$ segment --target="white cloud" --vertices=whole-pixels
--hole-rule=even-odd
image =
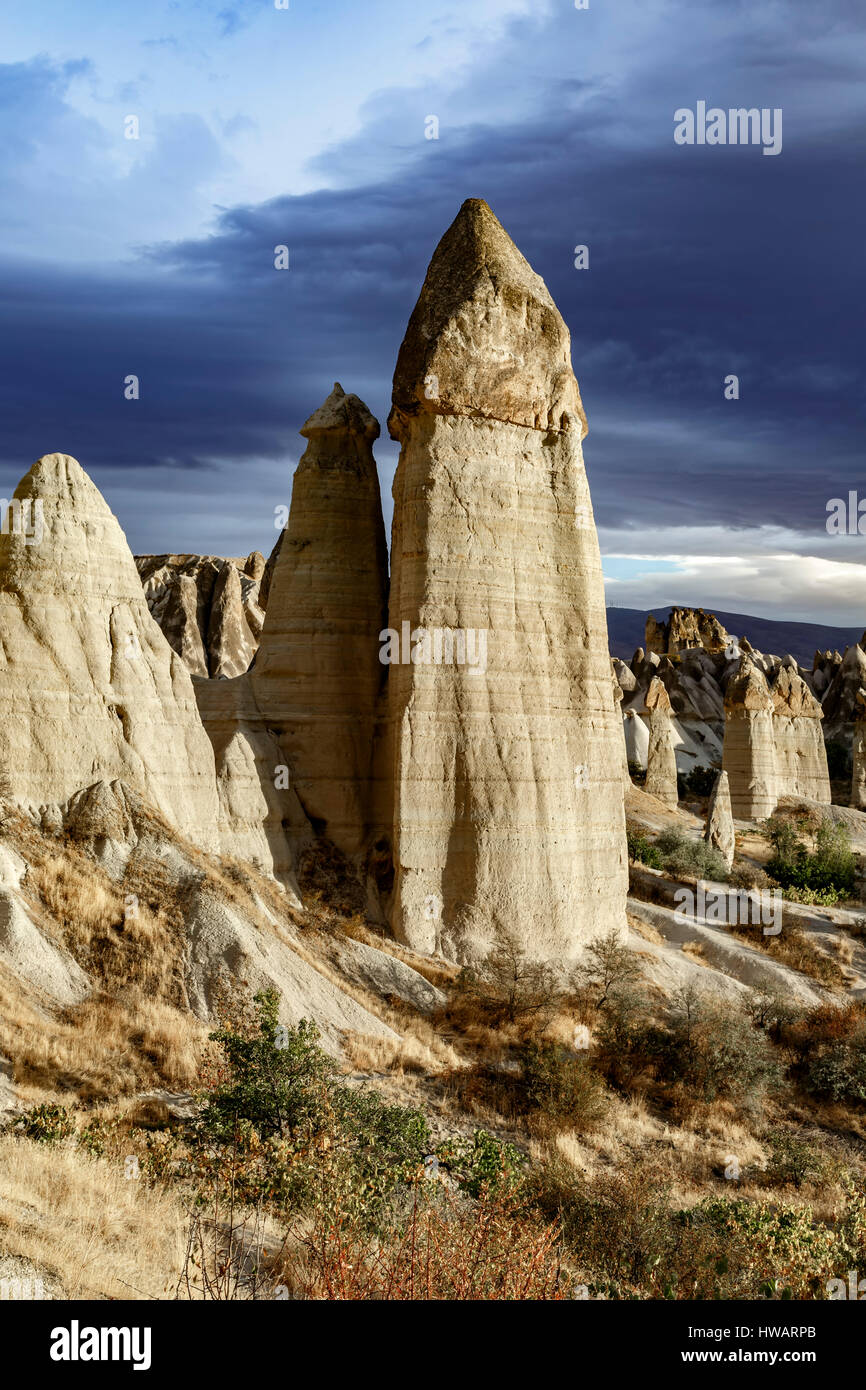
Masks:
[[[855,626],[866,623],[866,558],[861,537],[808,538],[767,526],[745,531],[695,527],[655,531],[651,536],[641,536],[640,548],[634,546],[635,532],[601,532],[602,554],[630,560],[637,570],[630,578],[606,580],[607,603],[648,610],[665,604],[679,603],[730,611],[753,612],[761,616]],[[662,559],[676,565],[675,572],[657,573],[649,565]],[[640,573],[641,560],[647,561],[647,571]]]

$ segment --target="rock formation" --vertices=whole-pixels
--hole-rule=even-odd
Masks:
[[[156,619],[173,649],[182,657],[191,675],[232,678],[250,668],[262,629],[263,613],[259,603],[259,589],[266,565],[263,556],[255,550],[245,561],[198,555],[144,555],[136,557],[136,564],[152,616]]]
[[[771,691],[774,707],[774,725],[777,783],[777,797],[791,795],[829,804],[831,799],[827,759],[821,725],[823,714],[821,706],[799,675],[794,659],[788,656],[781,665]]]
[[[380,426],[361,401],[336,384],[331,394],[300,431],[309,442],[294,476],[290,516],[273,575],[261,642],[250,680],[257,708],[280,745],[304,810],[318,829],[348,854],[362,849],[371,829],[374,725],[386,670],[380,659],[381,633],[386,619],[387,556],[377,471],[371,447]]]
[[[674,607],[666,621],[659,621],[651,614],[647,616],[645,634],[646,651],[662,655],[674,654],[687,649],[701,648],[712,653],[721,653],[732,639],[715,615],[706,613],[701,609]]]
[[[393,930],[408,945],[466,961],[485,957],[498,937],[516,932],[531,955],[565,962],[599,931],[623,925],[626,880],[621,731],[612,692],[600,559],[581,449],[586,422],[571,364],[569,333],[540,277],[531,270],[485,202],[469,200],[437,247],[397,360],[389,428],[402,447],[395,480],[389,627],[393,638],[388,683],[388,734],[382,775],[393,831],[394,881],[391,902]]]
[[[735,852],[735,836],[727,771],[721,771],[716,781],[709,799],[704,839],[709,845],[723,855],[729,867],[733,864]]]
[[[860,689],[866,687],[866,651],[857,643],[846,649],[844,657],[837,660],[838,654],[827,653],[826,670],[834,672],[822,699],[822,709],[828,733],[839,734],[850,729],[857,719],[857,707]]]
[[[292,785],[291,774],[275,734],[268,727],[257,706],[248,673],[230,680],[193,680],[202,720],[212,743],[215,758],[220,814],[220,839],[225,850],[273,875],[289,894],[291,901],[300,902],[295,872],[295,850],[313,833]]]
[[[858,810],[866,810],[866,688],[859,693],[854,708],[855,720],[853,733],[851,806]]]
[[[40,458],[14,492],[23,517],[29,515],[35,524],[6,527],[0,537],[0,755],[6,796],[22,805],[60,804],[99,779],[120,779],[135,789],[177,829],[207,850],[217,848],[217,797],[212,749],[200,722],[189,674],[150,615],[134,561],[119,525],[96,487],[74,459],[58,453]]]
[[[648,793],[669,804],[676,805],[678,801],[677,770],[671,716],[671,703],[664,685],[658,677],[654,677],[647,692],[645,710],[648,715],[649,733],[647,759],[647,775],[645,789]]]
[[[728,683],[725,699],[725,724],[723,754],[723,768],[728,774],[732,816],[742,819],[763,819],[773,814],[778,798],[773,717],[774,705],[764,676],[748,655],[744,655],[735,676]]]

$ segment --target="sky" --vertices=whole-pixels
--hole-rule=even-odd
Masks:
[[[644,609],[671,603],[854,626],[866,622],[866,537],[827,533],[828,503],[853,492],[866,503],[864,261],[866,118],[866,5],[848,0],[591,0],[580,10],[572,0],[334,0],[226,0],[154,0],[127,7],[110,0],[35,0],[0,11],[0,486],[6,498],[37,456],[54,450],[74,454],[102,489],[136,552],[268,553],[303,445],[297,431],[339,380],[384,423],[377,449],[387,524],[397,449],[384,428],[396,355],[433,249],[466,197],[484,197],[551,291],[571,330],[573,360],[590,426],[585,453],[610,603]],[[760,144],[677,144],[675,112],[705,107],[781,111],[782,150],[769,156]],[[289,269],[275,269],[275,246],[288,246]],[[575,246],[588,247],[588,268],[575,268]],[[128,377],[138,377],[138,399],[127,399]]]

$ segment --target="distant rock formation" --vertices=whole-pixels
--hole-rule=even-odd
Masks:
[[[775,749],[774,706],[764,675],[748,655],[744,655],[735,676],[728,682],[725,699],[725,726],[723,752],[723,768],[728,774],[732,815],[740,819],[764,819],[772,814],[778,801]]]
[[[709,799],[706,825],[704,835],[705,842],[718,851],[724,858],[729,867],[733,864],[735,852],[735,837],[728,774],[722,770],[717,778]]]
[[[866,652],[861,645],[855,644],[847,649],[843,658],[837,653],[826,653],[824,661],[825,669],[834,672],[821,701],[825,723],[833,733],[838,733],[854,724],[857,718],[857,706],[860,689],[866,687]]]
[[[666,621],[659,621],[651,614],[647,616],[645,643],[647,652],[653,652],[659,655],[675,654],[683,650],[701,648],[712,653],[722,652],[732,639],[715,616],[698,609],[683,607],[674,607]]]
[[[659,677],[653,677],[646,696],[645,708],[649,718],[649,732],[647,762],[646,792],[671,805],[678,804],[677,771],[671,716],[671,703],[666,689]]]
[[[185,555],[141,555],[134,558],[152,616],[156,619],[173,649],[181,656],[191,674],[204,677],[233,677],[247,670],[254,656],[262,628],[264,614],[259,604],[259,589],[266,562],[256,550],[244,561],[211,556]]]
[[[418,634],[418,660],[400,651],[388,675],[388,730],[383,777],[393,831],[394,879],[391,908],[394,931],[407,944],[464,961],[484,958],[501,935],[517,933],[531,955],[566,962],[598,931],[623,926],[627,878],[619,719],[612,692],[600,559],[581,449],[586,422],[571,364],[569,333],[549,294],[485,203],[469,199],[437,247],[398,357],[389,430],[402,446],[395,480],[389,627],[395,634]]]
[[[96,487],[74,458],[52,453],[37,461],[16,489],[12,523],[0,536],[0,758],[6,795],[23,805],[62,804],[98,779],[119,779],[139,792],[173,826],[204,849],[217,849],[217,797],[212,749],[200,721],[188,671],[151,616],[125,535]],[[15,525],[15,504],[37,525]]]
[[[273,574],[261,642],[250,680],[257,708],[277,740],[292,771],[294,789],[313,824],[347,854],[363,849],[371,829],[374,726],[387,669],[379,657],[387,604],[387,554],[376,463],[371,449],[380,426],[357,396],[346,394],[338,382],[322,406],[311,416],[300,432],[309,442],[295,472],[289,520]]]
[[[774,721],[777,796],[800,796],[809,800],[830,804],[831,798],[827,759],[821,725],[823,712],[820,704],[799,675],[795,661],[787,656],[781,666],[771,689],[774,711]]]

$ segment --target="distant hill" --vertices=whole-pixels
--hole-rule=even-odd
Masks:
[[[779,655],[791,654],[801,665],[811,668],[815,649],[844,651],[846,647],[858,642],[865,628],[847,628],[803,622],[776,620],[728,612],[705,606],[705,611],[713,613],[731,634],[746,638],[758,651]],[[645,611],[618,607],[607,607],[610,654],[629,661],[636,649],[644,644],[646,619],[650,611],[657,619],[668,618],[672,605]]]

